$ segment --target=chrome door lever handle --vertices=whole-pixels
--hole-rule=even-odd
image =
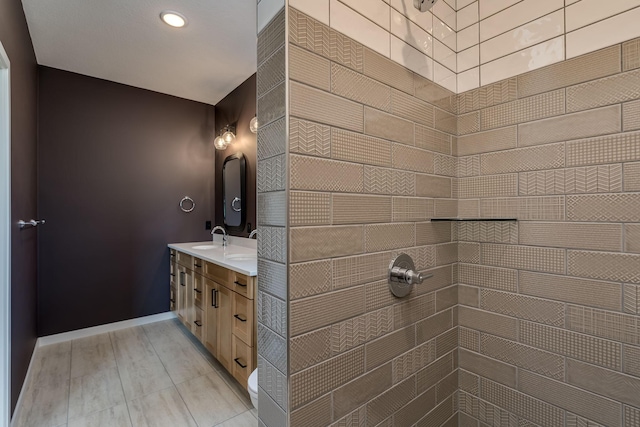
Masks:
[[[35,227],[42,224],[46,224],[44,219],[40,220],[36,220],[32,219],[28,221],[20,220],[18,222],[20,229]]]
[[[388,281],[390,289],[393,295],[400,298],[406,296],[411,293],[414,284],[421,284],[426,279],[433,277],[433,274],[426,274],[415,271],[415,266],[412,258],[408,255],[403,253],[397,256],[391,263],[389,267]]]

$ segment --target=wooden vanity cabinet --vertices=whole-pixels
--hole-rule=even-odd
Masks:
[[[198,338],[212,355],[240,382],[243,387],[247,386],[248,377],[255,368],[257,359],[255,301],[255,277],[250,277],[209,262],[172,250],[172,261],[172,274],[176,274],[170,285],[176,289],[175,303],[172,309],[185,326]]]

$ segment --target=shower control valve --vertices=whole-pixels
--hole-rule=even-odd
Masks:
[[[428,275],[415,271],[415,266],[413,260],[409,255],[402,253],[395,258],[390,264],[388,278],[390,290],[397,297],[404,297],[410,293],[414,284],[420,284],[426,279],[433,277],[432,273]]]

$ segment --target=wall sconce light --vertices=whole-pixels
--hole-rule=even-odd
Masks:
[[[259,124],[258,121],[257,116],[253,116],[255,117],[250,121],[250,129],[253,134],[257,133]]]
[[[234,125],[228,125],[223,128],[223,132],[215,138],[214,143],[214,147],[219,150],[224,150],[236,140],[235,130],[236,130]]]

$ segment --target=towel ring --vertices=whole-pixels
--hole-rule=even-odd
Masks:
[[[239,202],[241,202],[241,199],[237,197],[235,197],[232,202],[231,205],[232,209],[236,212],[241,212],[242,208],[240,207],[236,207],[236,203]]]
[[[196,204],[194,200],[187,196],[186,196],[180,201],[179,205],[182,211],[186,213],[188,213],[192,212],[195,208]],[[189,202],[191,203],[191,207],[189,208],[185,208],[184,204],[185,202]]]

